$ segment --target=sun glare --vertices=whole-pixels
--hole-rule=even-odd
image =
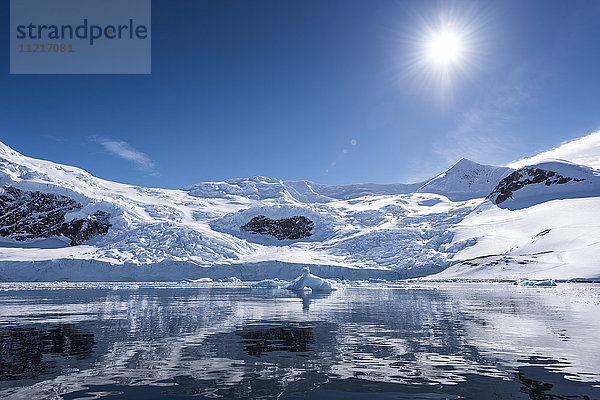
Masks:
[[[431,61],[438,65],[445,66],[449,64],[459,62],[462,51],[462,45],[460,37],[457,33],[450,31],[444,31],[433,34],[429,39],[427,47],[428,57]]]
[[[443,103],[451,103],[454,93],[466,79],[471,77],[484,61],[485,48],[489,15],[477,8],[464,8],[455,3],[436,12],[431,11],[426,15],[414,14],[414,23],[406,25],[400,35],[402,41],[399,54],[400,64],[404,74],[401,82],[420,92],[435,93]]]

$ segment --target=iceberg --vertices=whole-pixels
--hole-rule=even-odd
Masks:
[[[544,286],[546,287],[557,286],[556,282],[555,281],[551,279],[547,280],[539,281],[530,280],[526,278],[521,278],[515,282],[514,285],[521,286]]]
[[[252,287],[259,288],[281,288],[286,286],[290,283],[289,282],[277,279],[267,279],[259,281],[253,284]]]
[[[218,280],[218,282],[235,283],[240,283],[242,282],[241,279],[238,278],[234,276],[230,277],[224,278]]]
[[[186,279],[181,282],[183,283],[200,283],[213,282],[213,279],[208,277],[203,277],[205,278],[191,279]]]
[[[308,266],[303,268],[303,273],[297,278],[290,283],[286,288],[289,290],[301,291],[310,292],[314,291],[327,292],[338,290],[342,286],[336,282],[332,280],[324,279],[314,275],[310,274],[310,269]]]

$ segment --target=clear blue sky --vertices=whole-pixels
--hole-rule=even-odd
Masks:
[[[4,54],[0,74],[0,140],[26,155],[78,166],[102,178],[141,185],[176,188],[197,182],[258,175],[287,179],[307,179],[322,183],[407,182],[427,178],[463,156],[479,162],[502,164],[600,129],[600,1],[512,1],[443,3],[430,1],[281,0],[152,0],[152,75],[9,75],[8,43],[9,1],[3,1],[0,11],[5,29],[0,31],[0,54]],[[450,20],[463,37],[462,60],[449,68],[422,61],[420,49],[429,40],[427,32]]]

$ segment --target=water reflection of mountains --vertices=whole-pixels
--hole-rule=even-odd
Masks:
[[[551,398],[563,388],[568,396],[588,395],[591,389],[584,383],[567,382],[558,370],[571,368],[572,364],[533,365],[522,359],[528,350],[520,339],[501,335],[512,332],[510,327],[496,322],[497,317],[518,318],[523,329],[530,325],[534,328],[525,337],[539,335],[549,344],[547,348],[540,347],[536,338],[537,351],[561,359],[553,353],[568,354],[578,347],[564,341],[564,329],[554,329],[561,334],[556,341],[533,323],[545,322],[528,311],[532,305],[555,318],[554,324],[567,328],[572,321],[558,304],[545,298],[511,297],[492,291],[481,292],[428,289],[351,288],[332,295],[296,294],[286,291],[259,291],[248,288],[143,289],[128,291],[106,291],[89,296],[84,289],[68,297],[44,293],[51,303],[79,317],[78,322],[50,325],[26,323],[27,318],[11,320],[9,326],[1,328],[0,397],[11,379],[47,379],[31,391],[42,394],[56,383],[51,379],[60,378],[61,391],[86,395],[99,388],[135,393],[134,387],[179,395],[266,398],[318,390],[377,392],[425,393],[432,398],[452,398],[479,392],[484,398],[488,393],[534,399]],[[33,320],[43,319],[44,308],[27,294],[32,303],[21,310]],[[494,352],[494,337],[502,337],[502,345],[510,351]],[[79,367],[80,372],[65,374],[61,371]],[[532,369],[513,368],[519,364],[532,365]],[[550,376],[541,373],[551,367],[556,369]]]
[[[247,326],[241,331],[236,333],[243,338],[241,342],[244,344],[244,350],[251,356],[255,356],[259,357],[264,353],[273,352],[277,351],[294,353],[307,352],[311,349],[311,345],[315,342],[313,330],[313,326],[303,326],[303,324],[296,324],[290,323],[282,326],[265,328],[259,324]]]
[[[0,380],[20,380],[36,378],[40,375],[48,374],[62,361],[58,358],[72,357],[76,360],[84,360],[90,357],[94,350],[95,341],[93,334],[82,332],[72,324],[59,324],[49,327],[0,327]],[[63,363],[68,361],[62,359]]]

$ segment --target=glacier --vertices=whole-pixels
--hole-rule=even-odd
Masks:
[[[528,170],[486,165],[463,159],[432,179],[412,184],[372,184],[326,185],[305,181],[285,181],[264,177],[241,178],[220,182],[199,183],[177,190],[139,187],[100,179],[78,168],[26,157],[0,142],[0,188],[62,196],[80,205],[59,215],[65,221],[86,221],[99,212],[110,216],[110,228],[84,236],[87,240],[76,246],[64,236],[39,237],[17,240],[10,236],[0,237],[0,281],[174,281],[210,278],[215,280],[234,277],[245,280],[280,279],[290,280],[299,276],[306,265],[320,277],[354,280],[373,279],[389,280],[422,277],[429,279],[515,279],[525,276],[535,279],[600,279],[600,219],[597,211],[600,204],[600,171],[563,160],[548,160],[527,166]],[[299,220],[312,222],[310,234],[297,240],[252,232],[240,228],[258,216],[285,225]],[[493,192],[503,191],[507,200],[497,204]],[[568,182],[543,180],[550,175],[570,178]],[[530,170],[550,171],[532,176]],[[28,229],[29,220],[18,222]],[[3,227],[8,233],[13,225]]]

